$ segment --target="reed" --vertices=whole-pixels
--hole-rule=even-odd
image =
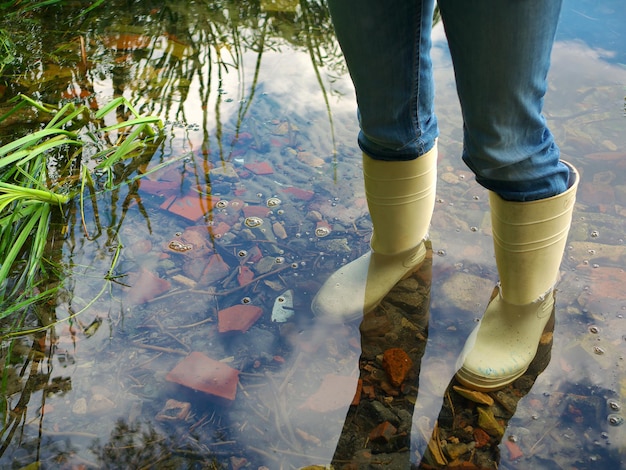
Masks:
[[[95,191],[92,175],[89,168],[106,175],[104,186],[105,190],[115,187],[113,167],[122,161],[141,155],[142,150],[157,139],[163,126],[158,117],[141,116],[125,98],[116,98],[95,113],[86,107],[68,103],[58,108],[38,102],[22,94],[12,100],[13,108],[0,117],[0,122],[29,106],[51,116],[45,127],[0,146],[0,320],[18,312],[25,312],[29,306],[56,292],[62,283],[54,282],[55,288],[48,288],[49,283],[44,282],[47,275],[45,254],[52,211],[57,211],[62,218],[64,209],[73,198],[79,197],[82,213],[84,191]],[[125,121],[106,126],[103,120],[120,107],[127,109],[132,117]],[[49,175],[49,162],[69,162],[59,175]],[[106,143],[114,131],[118,136],[114,143]],[[80,168],[72,175],[66,174],[72,166]],[[99,163],[84,165],[83,158]],[[86,158],[82,153],[86,147],[91,147]],[[142,177],[138,174],[126,182]]]

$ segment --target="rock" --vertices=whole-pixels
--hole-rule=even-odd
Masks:
[[[101,415],[107,414],[116,407],[114,402],[104,395],[99,393],[94,393],[90,399],[88,405],[87,409],[90,414]]]
[[[475,312],[478,305],[482,305],[493,288],[493,281],[472,274],[461,272],[456,272],[442,285],[442,296],[455,307],[461,310]]]
[[[72,411],[74,414],[83,415],[87,413],[87,400],[84,398],[78,398],[74,403],[72,407]]]
[[[322,239],[318,240],[317,244],[317,248],[321,251],[338,254],[348,254],[353,252],[352,248],[350,247],[346,238],[340,238],[336,239]]]
[[[385,351],[383,355],[382,365],[389,378],[392,385],[398,387],[402,384],[413,365],[412,361],[406,352],[400,348],[390,348]]]
[[[396,414],[388,408],[383,404],[377,400],[374,400],[370,402],[366,402],[364,407],[366,413],[370,414],[374,418],[376,422],[388,421],[395,425],[393,426],[398,426],[400,422]]]
[[[235,399],[237,388],[239,371],[223,363],[210,358],[199,352],[192,352],[185,358],[178,363],[166,376],[167,381],[179,384],[192,389],[204,392],[212,396],[226,399],[231,401]]]
[[[471,451],[474,447],[474,443],[469,444],[463,443],[452,443],[448,444],[444,447],[444,451],[447,457],[451,460],[455,460],[459,458],[463,455]]]

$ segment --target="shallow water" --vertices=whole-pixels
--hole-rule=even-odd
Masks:
[[[366,252],[370,231],[361,181],[354,96],[324,7],[314,3],[262,2],[155,5],[151,2],[109,2],[103,10],[63,31],[63,9],[37,32],[56,50],[10,81],[3,99],[20,90],[50,102],[76,98],[96,107],[121,94],[145,113],[157,114],[166,122],[165,138],[146,165],[119,169],[121,179],[169,160],[171,164],[148,178],[87,200],[84,227],[77,200],[54,225],[56,261],[62,265],[63,291],[54,304],[41,306],[49,316],[70,319],[41,336],[3,341],[3,356],[11,353],[0,458],[3,468],[22,468],[38,460],[43,468],[296,468],[342,462],[349,448],[366,447],[375,453],[358,452],[359,467],[405,468],[422,460],[439,416],[442,440],[446,413],[477,409],[473,403],[454,400],[448,388],[461,347],[488,303],[497,275],[492,252],[486,193],[460,161],[462,131],[451,66],[441,25],[435,26],[433,54],[438,95],[437,108],[441,128],[438,200],[431,230],[432,254],[419,272],[401,284],[367,321],[332,328],[315,321],[308,305],[322,282],[336,267]],[[498,398],[500,423],[505,425],[504,436],[491,439],[482,462],[502,468],[620,468],[626,443],[621,404],[626,394],[624,317],[626,182],[624,7],[617,0],[603,3],[572,1],[566,3],[553,61],[545,113],[565,157],[581,171],[582,180],[557,296],[556,327],[536,372]],[[381,355],[391,347],[402,347],[414,362],[408,380],[400,388],[388,384],[381,367]],[[175,383],[217,369],[230,373],[222,398]],[[293,291],[293,316],[281,323],[271,321],[276,298]],[[375,439],[371,429],[388,420],[397,430],[389,442]],[[229,331],[225,317],[251,315],[245,332]],[[77,35],[84,37],[89,67],[80,71]],[[360,403],[350,407],[359,378],[363,386]],[[193,383],[198,389],[209,385],[215,374]]]

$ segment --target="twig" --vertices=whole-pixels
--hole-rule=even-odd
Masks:
[[[137,347],[138,347],[146,349],[158,351],[168,353],[178,354],[180,355],[187,356],[188,352],[176,349],[157,346],[145,344],[135,341],[131,343]]]

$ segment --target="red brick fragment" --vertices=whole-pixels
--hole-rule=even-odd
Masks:
[[[412,361],[406,352],[400,348],[390,348],[384,352],[382,363],[383,367],[387,374],[392,385],[399,387],[405,379],[412,367]]]
[[[218,331],[221,333],[232,331],[236,331],[245,332],[259,319],[262,313],[262,309],[259,306],[249,305],[237,305],[218,311]]]
[[[203,392],[216,397],[224,398],[231,401],[235,399],[238,381],[238,371],[223,363],[210,358],[199,352],[193,352],[177,364],[166,376],[166,380],[172,382]]]
[[[490,437],[483,429],[479,428],[474,428],[473,432],[474,440],[476,444],[476,448],[480,448],[485,446],[489,444],[491,439]]]
[[[369,435],[369,440],[373,442],[380,441],[388,442],[397,432],[397,428],[387,421],[381,423],[372,430]]]

